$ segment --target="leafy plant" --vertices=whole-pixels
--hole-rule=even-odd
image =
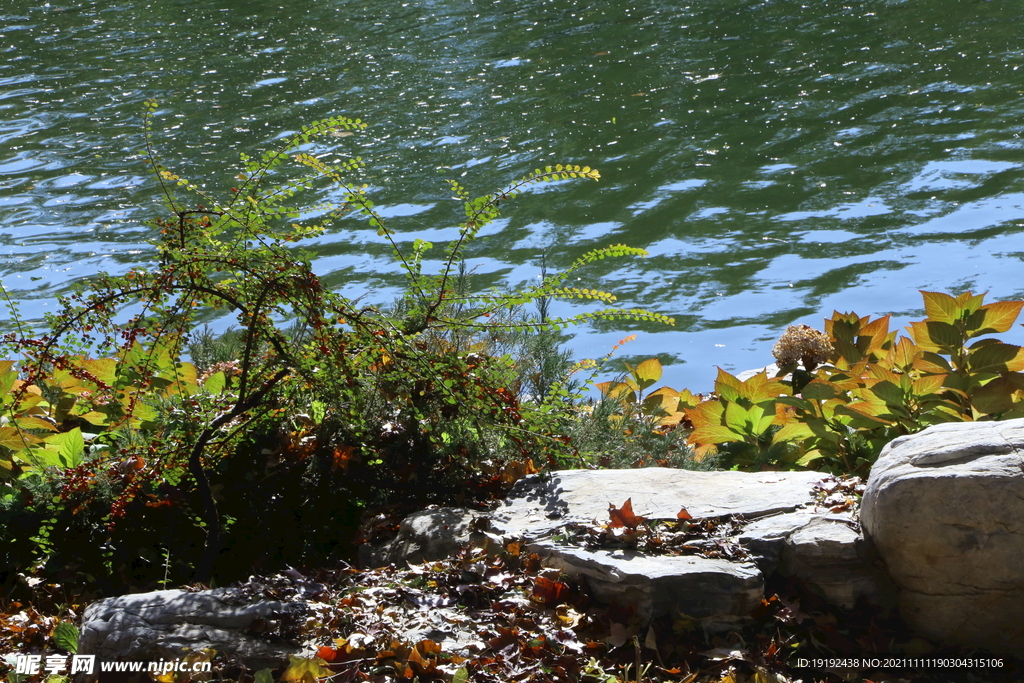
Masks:
[[[909,324],[907,337],[889,330],[889,315],[875,320],[837,311],[824,324],[831,355],[797,367],[803,354],[782,343],[775,348],[781,364],[776,380],[761,374],[743,383],[721,370],[716,385],[717,398],[686,412],[696,427],[689,438],[700,454],[719,451],[732,466],[744,468],[769,467],[822,467],[834,472],[865,474],[883,446],[897,436],[912,433],[942,422],[1007,419],[1024,415],[1024,348],[984,336],[1009,331],[1024,307],[1024,302],[983,303],[983,295],[922,292],[927,319]],[[814,335],[802,330],[801,339],[813,339],[818,353],[827,346]]]
[[[787,387],[779,379],[769,379],[763,371],[744,381],[738,379],[720,368],[715,384],[715,398],[685,411],[694,428],[688,440],[695,445],[698,459],[718,451],[728,466],[756,469],[765,466],[796,463],[799,459],[799,452],[790,441],[784,426],[793,419],[779,398],[787,393]]]
[[[337,116],[304,127],[281,146],[255,157],[242,154],[234,188],[221,197],[163,167],[154,151],[151,127],[157,104],[149,101],[145,113],[147,156],[163,193],[167,216],[154,221],[159,264],[117,276],[101,274],[62,302],[62,311],[48,318],[49,333],[36,340],[23,332],[5,336],[6,348],[24,357],[16,371],[11,362],[0,368],[6,388],[0,457],[11,482],[7,500],[35,505],[20,484],[28,473],[53,481],[60,491],[58,510],[46,511],[38,536],[97,511],[98,492],[109,491],[110,509],[102,515],[109,573],[127,549],[111,540],[122,517],[137,514],[181,529],[174,558],[186,557],[196,528],[204,535],[202,556],[191,562],[196,580],[209,581],[222,551],[245,552],[247,533],[265,532],[274,514],[300,519],[308,538],[296,540],[292,523],[280,526],[279,547],[329,555],[339,542],[338,520],[356,517],[360,507],[405,498],[454,496],[513,471],[531,471],[533,456],[553,462],[572,454],[563,414],[575,395],[569,375],[542,368],[526,382],[511,355],[496,342],[497,333],[548,334],[594,319],[630,319],[672,323],[668,317],[640,309],[604,308],[566,317],[510,318],[508,310],[557,298],[614,302],[611,293],[565,284],[599,259],[646,254],[618,244],[587,252],[562,271],[515,292],[469,293],[462,261],[465,248],[498,214],[499,206],[530,186],[555,180],[600,178],[594,168],[559,164],[534,171],[495,193],[473,198],[458,182],[449,181],[464,213],[457,236],[443,251],[439,273],[424,274],[424,256],[434,245],[418,239],[407,250],[361,186],[349,180],[364,163],[316,145],[334,134],[365,129],[360,120]],[[407,290],[394,310],[361,305],[330,290],[313,271],[309,254],[291,245],[324,232],[335,221],[350,213],[360,214],[390,246],[407,279]],[[334,186],[343,200],[307,210],[292,200],[323,182]],[[161,539],[140,550],[155,576],[166,575],[171,546]],[[232,314],[238,327],[218,342],[196,322],[211,315]],[[92,441],[104,447],[86,449],[84,427],[95,430]],[[125,322],[116,322],[126,305],[138,311]],[[183,360],[187,347],[198,366]]]
[[[714,458],[694,461],[692,448],[686,444],[686,436],[691,425],[685,416],[684,409],[697,405],[702,399],[686,390],[680,392],[665,385],[648,391],[661,378],[662,366],[658,358],[651,358],[634,365],[624,363],[627,372],[615,380],[595,383],[602,395],[601,401],[590,404],[578,420],[573,433],[573,442],[587,453],[587,460],[603,467],[633,467],[656,466],[692,469],[714,469]],[[607,363],[607,358],[599,366]]]

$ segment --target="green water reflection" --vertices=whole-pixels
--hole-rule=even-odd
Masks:
[[[738,370],[766,363],[772,341],[788,322],[819,323],[833,309],[914,317],[921,307],[917,289],[991,291],[990,298],[1021,298],[1024,212],[1022,125],[1024,77],[1020,3],[934,0],[817,2],[701,0],[684,5],[664,2],[412,1],[405,3],[279,0],[272,4],[226,0],[71,0],[47,3],[7,0],[0,14],[0,276],[30,317],[38,318],[71,283],[101,269],[118,272],[152,257],[141,220],[156,213],[155,191],[138,159],[140,102],[159,98],[167,136],[160,144],[171,165],[218,188],[225,164],[312,119],[340,113],[370,121],[369,134],[339,140],[338,150],[366,157],[375,199],[405,238],[446,239],[459,214],[442,179],[453,176],[484,193],[540,165],[564,160],[600,168],[602,182],[553,185],[522,196],[469,252],[480,285],[534,279],[542,249],[553,266],[566,265],[589,248],[620,242],[650,250],[645,261],[606,263],[587,271],[588,285],[614,289],[623,305],[648,307],[678,318],[673,330],[606,326],[581,330],[572,344],[580,356],[599,356],[630,330],[640,335],[626,352],[675,360],[666,379],[677,387],[707,388],[716,365]],[[387,302],[401,276],[373,231],[351,219],[317,243],[317,269],[345,292]]]

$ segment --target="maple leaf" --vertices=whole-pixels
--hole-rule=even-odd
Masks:
[[[631,497],[624,502],[621,508],[617,508],[612,504],[609,505],[610,528],[617,528],[625,527],[634,530],[642,523],[646,521],[644,517],[633,514],[631,502]]]

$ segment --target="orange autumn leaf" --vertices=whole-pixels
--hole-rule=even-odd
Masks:
[[[328,646],[321,646],[315,655],[326,662],[332,662],[336,658],[338,654],[337,650]]]
[[[626,500],[620,509],[611,504],[609,506],[610,528],[617,528],[625,527],[634,530],[637,526],[646,521],[644,517],[636,515],[632,511],[631,498]]]
[[[536,578],[531,599],[532,601],[543,604],[545,607],[552,608],[566,601],[570,590],[568,585],[562,582],[541,576]]]
[[[694,518],[692,516],[685,507],[682,507],[680,511],[677,514],[677,519],[684,520],[690,520]]]

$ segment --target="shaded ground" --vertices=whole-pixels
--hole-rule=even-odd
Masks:
[[[360,571],[348,566],[251,578],[242,589],[275,600],[309,600],[310,610],[304,623],[261,622],[250,627],[266,636],[307,644],[308,658],[294,660],[289,668],[274,673],[273,680],[354,682],[419,681],[494,683],[529,681],[563,681],[577,683],[675,682],[686,683],[788,683],[796,681],[913,681],[1021,681],[1021,662],[1004,658],[1002,668],[916,667],[883,669],[798,667],[799,659],[886,657],[937,658],[985,656],[982,652],[944,650],[910,635],[895,616],[865,605],[848,612],[824,605],[790,586],[776,585],[743,632],[705,634],[683,615],[666,615],[641,628],[627,606],[599,606],[589,602],[587,587],[542,567],[538,556],[521,552],[518,542],[489,543],[483,547],[469,548],[449,560],[407,567]],[[0,616],[0,652],[57,653],[52,636],[59,620],[71,621],[80,615],[87,599],[68,596],[60,585],[39,582],[33,588],[32,602],[7,601]],[[268,674],[248,670],[232,659],[217,655],[211,680],[263,683]]]

